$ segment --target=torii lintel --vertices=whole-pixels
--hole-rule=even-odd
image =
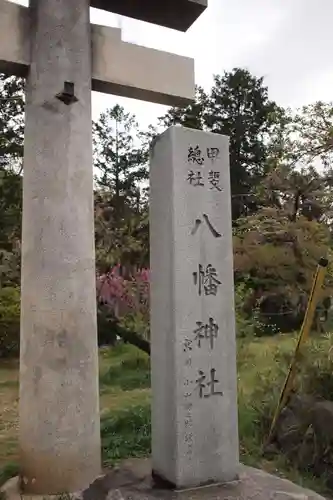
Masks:
[[[193,101],[195,93],[194,70],[194,63],[193,59],[121,41],[121,29],[91,24],[92,52],[92,90],[172,106],[179,106],[188,104]],[[30,64],[30,39],[29,8],[4,0],[0,0],[0,71],[12,75],[23,76],[27,74]]]
[[[115,0],[91,0],[91,6],[100,9],[106,10],[118,14],[130,17],[162,26],[182,31],[186,31],[195,21],[207,7],[207,0]]]

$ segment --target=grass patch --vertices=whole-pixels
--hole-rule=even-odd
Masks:
[[[281,455],[268,459],[262,455],[262,445],[268,431],[285,375],[297,341],[297,335],[280,335],[274,337],[245,339],[238,339],[238,400],[240,449],[241,461],[245,464],[261,468],[269,472],[289,479],[297,483],[323,493],[324,478],[318,479],[298,471]],[[149,455],[151,444],[150,415],[150,376],[149,357],[135,347],[120,343],[116,347],[100,349],[100,380],[102,448],[104,464],[109,465],[129,457],[140,457]],[[0,367],[0,482],[17,474],[18,469],[15,463],[18,459],[17,446],[18,363],[5,364]],[[306,366],[302,379],[302,390],[321,391],[322,395],[333,397],[333,385],[332,336],[311,340],[304,366]],[[7,466],[1,469],[8,462]]]
[[[149,405],[142,405],[133,407],[114,413],[107,414],[102,417],[101,424],[102,448],[103,461],[105,465],[110,465],[122,459],[130,457],[143,457],[150,454],[151,446],[151,418]]]
[[[1,381],[0,384],[0,391],[3,388],[13,388],[17,389],[19,388],[19,384],[18,380],[9,380],[5,381]]]
[[[100,383],[102,391],[105,390],[105,386],[116,388],[126,391],[131,391],[135,389],[150,388],[150,363],[149,358],[145,353],[141,352],[135,347],[121,344],[104,352],[103,359],[103,366],[100,371]]]
[[[116,365],[123,361],[137,359],[139,358],[148,360],[148,355],[134,346],[128,344],[120,343],[114,346],[102,348],[100,350],[100,366],[103,372],[103,367],[111,365]]]
[[[122,391],[119,389],[105,387],[101,389],[100,403],[101,409],[101,414],[102,418],[105,414],[112,412],[116,412],[137,406],[144,405],[150,405],[151,393],[149,389],[138,389],[131,391]]]
[[[19,475],[19,467],[17,463],[9,463],[0,468],[0,487],[8,480],[15,476]]]
[[[282,454],[276,455],[271,458],[265,457],[262,452],[262,446],[267,437],[278,400],[295,348],[297,340],[297,335],[281,335],[271,338],[253,339],[249,341],[241,341],[238,345],[238,399],[240,450],[241,461],[248,465],[263,469],[268,472],[290,480],[304,487],[309,488],[323,495],[328,494],[329,490],[325,484],[327,478],[323,476],[319,478],[308,472],[300,471]],[[333,362],[332,349],[333,335],[326,335],[321,337],[312,338],[303,350],[303,358],[299,374],[296,378],[296,386],[298,393],[312,393],[333,400]]]
[[[150,368],[149,363],[146,359],[139,358],[124,360],[118,365],[110,367],[109,370],[100,377],[100,381],[101,385],[117,387],[124,391],[129,391],[140,388],[150,388]]]
[[[18,429],[18,362],[6,361],[2,361],[0,369],[0,482],[7,479],[7,463],[10,468],[12,463],[18,461],[17,439]]]

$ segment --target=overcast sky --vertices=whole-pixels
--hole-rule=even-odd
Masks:
[[[257,76],[264,76],[269,89],[270,97],[282,105],[296,107],[319,100],[333,101],[333,31],[332,27],[333,11],[333,0],[208,0],[209,7],[205,12],[187,33],[182,33],[93,9],[91,13],[91,22],[99,24],[121,27],[123,32],[122,37],[126,41],[179,54],[194,57],[196,67],[196,83],[208,89],[212,82],[212,75],[237,67],[245,67]],[[139,123],[144,126],[156,122],[156,118],[166,111],[167,107],[101,94],[93,93],[93,117],[97,118],[98,114],[106,108],[118,102],[137,116]],[[27,1],[15,0],[19,3],[27,5]]]

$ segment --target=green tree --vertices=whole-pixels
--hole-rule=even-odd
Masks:
[[[24,80],[0,74],[0,288],[9,285],[19,285],[20,279],[20,250],[21,228],[22,196],[22,179],[21,175],[22,168],[24,125]]]
[[[317,103],[304,108],[288,118],[270,146],[265,176],[257,189],[257,197],[260,201],[260,207],[255,214],[239,219],[234,239],[236,281],[245,282],[251,292],[245,308],[251,312],[256,301],[260,305],[260,310],[268,322],[277,324],[282,329],[286,331],[299,327],[304,315],[315,269],[320,257],[325,256],[332,258],[333,180],[331,165],[332,144],[331,140],[332,124],[332,104]],[[333,291],[332,263],[331,262],[322,294],[322,304],[327,310]]]
[[[211,92],[206,119],[207,126],[213,132],[228,135],[230,140],[231,189],[234,196],[232,204],[233,210],[233,219],[257,209],[254,199],[248,196],[260,182],[265,173],[265,164],[268,148],[266,139],[276,121],[280,117],[281,111],[274,102],[270,101],[268,97],[268,89],[263,84],[263,78],[257,78],[245,70],[238,68],[221,76],[216,76],[214,85]]]
[[[0,167],[0,248],[10,252],[19,240],[20,242],[21,234],[22,197],[22,177],[16,173],[3,167]]]
[[[284,111],[268,98],[268,90],[263,83],[263,78],[258,78],[250,74],[247,70],[236,68],[230,72],[226,72],[221,76],[214,76],[214,84],[208,96],[201,88],[197,89],[195,103],[189,106],[177,109],[173,108],[161,120],[162,124],[166,126],[178,124],[230,136],[230,159],[233,220],[242,215],[250,213],[257,208],[255,196],[248,196],[254,193],[256,187],[261,181],[264,175],[269,146],[269,135],[283,119]]]
[[[96,212],[96,241],[97,265],[103,272],[119,262],[128,269],[134,266],[145,265],[148,255],[148,210],[146,186],[148,177],[148,157],[147,136],[140,131],[134,116],[125,112],[124,108],[117,105],[102,114],[97,122],[93,124],[94,148],[94,162],[97,169],[95,202]]]
[[[147,158],[147,151],[142,149],[143,135],[140,131],[134,115],[125,112],[124,108],[117,105],[101,114],[99,120],[93,124],[94,144],[94,162],[99,172],[96,178],[96,183],[98,187],[106,189],[112,192],[115,198],[115,202],[121,206],[123,198],[131,199],[134,204],[137,204],[138,188],[139,182],[148,179]]]
[[[315,220],[310,220],[300,213],[294,221],[287,206],[285,208],[263,207],[255,214],[239,219],[234,238],[234,262],[236,281],[246,285],[248,299],[244,306],[244,311],[252,315],[254,307],[258,305],[264,323],[277,325],[282,331],[290,331],[299,327],[304,315],[314,273],[320,257],[325,256],[330,252],[330,232],[326,225]],[[325,287],[322,293],[322,299],[332,296],[333,291],[333,278],[328,274]]]
[[[17,173],[0,166],[0,288],[9,285],[19,285],[20,281],[20,251],[21,229],[22,199],[22,177]]]
[[[170,108],[164,117],[160,117],[160,124],[166,127],[173,125],[180,124],[185,127],[200,130],[206,130],[206,119],[208,111],[208,96],[202,87],[196,86],[195,101],[187,106]]]
[[[25,83],[24,79],[14,77],[10,77],[0,74],[0,159],[1,165],[10,168],[16,168],[20,172],[22,168],[24,129],[24,87]]]
[[[296,137],[294,141],[294,152],[295,162],[305,165],[313,165],[314,163],[321,166],[327,171],[331,171],[333,164],[333,103],[326,103],[319,101],[311,105],[305,106],[299,110],[293,120],[293,131]]]
[[[329,172],[320,172],[312,165],[298,169],[289,165],[282,164],[268,172],[258,190],[262,205],[287,210],[288,218],[292,221],[296,221],[298,217],[302,215],[309,220],[315,220],[327,224],[329,228],[332,224],[333,208],[333,178]]]
[[[125,199],[123,203],[121,217],[115,218],[113,195],[106,191],[97,190],[95,194],[95,231],[96,253],[96,264],[98,272],[103,273],[108,272],[113,266],[121,264],[122,272],[130,273],[134,269],[148,266],[149,256],[149,232],[148,209],[147,204],[141,204],[135,208],[130,206]]]

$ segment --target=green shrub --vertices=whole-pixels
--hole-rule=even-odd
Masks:
[[[236,331],[238,338],[250,338],[256,336],[258,337],[279,334],[279,329],[271,322],[263,321],[259,306],[257,304],[251,311],[251,313],[246,313],[244,306],[248,300],[249,296],[252,292],[246,287],[245,283],[239,283],[235,289],[235,309]]]
[[[6,287],[1,289],[0,290],[0,358],[17,357],[19,353],[20,323],[20,292],[18,288],[10,287]]]
[[[268,340],[264,342],[260,339],[254,339],[250,344],[247,340],[238,341],[238,359],[239,381],[238,402],[239,424],[240,447],[242,459],[247,465],[257,465],[261,462],[262,447],[266,440],[292,355],[292,350],[294,343],[291,338],[287,344],[281,340],[281,344]],[[245,376],[247,380],[242,380]]]
[[[237,337],[242,338],[248,338],[254,336],[254,325],[252,321],[248,318],[244,312],[244,304],[246,300],[247,296],[247,290],[244,283],[239,283],[235,288],[235,292],[234,296],[235,302],[235,309],[236,331]]]
[[[302,392],[333,401],[333,333],[331,333],[319,338],[311,338],[308,343],[302,351],[302,356],[299,365],[299,385]]]
[[[142,457],[150,455],[151,445],[151,418],[150,405],[140,405],[108,414],[102,417],[101,422],[102,449],[103,461],[104,465],[111,465],[119,460],[130,457]]]
[[[240,451],[241,461],[247,465],[252,466],[257,466],[261,452],[262,435],[261,434],[261,413],[256,406],[251,404],[251,402],[244,400],[242,394],[239,394],[238,407],[238,421],[239,429]]]

